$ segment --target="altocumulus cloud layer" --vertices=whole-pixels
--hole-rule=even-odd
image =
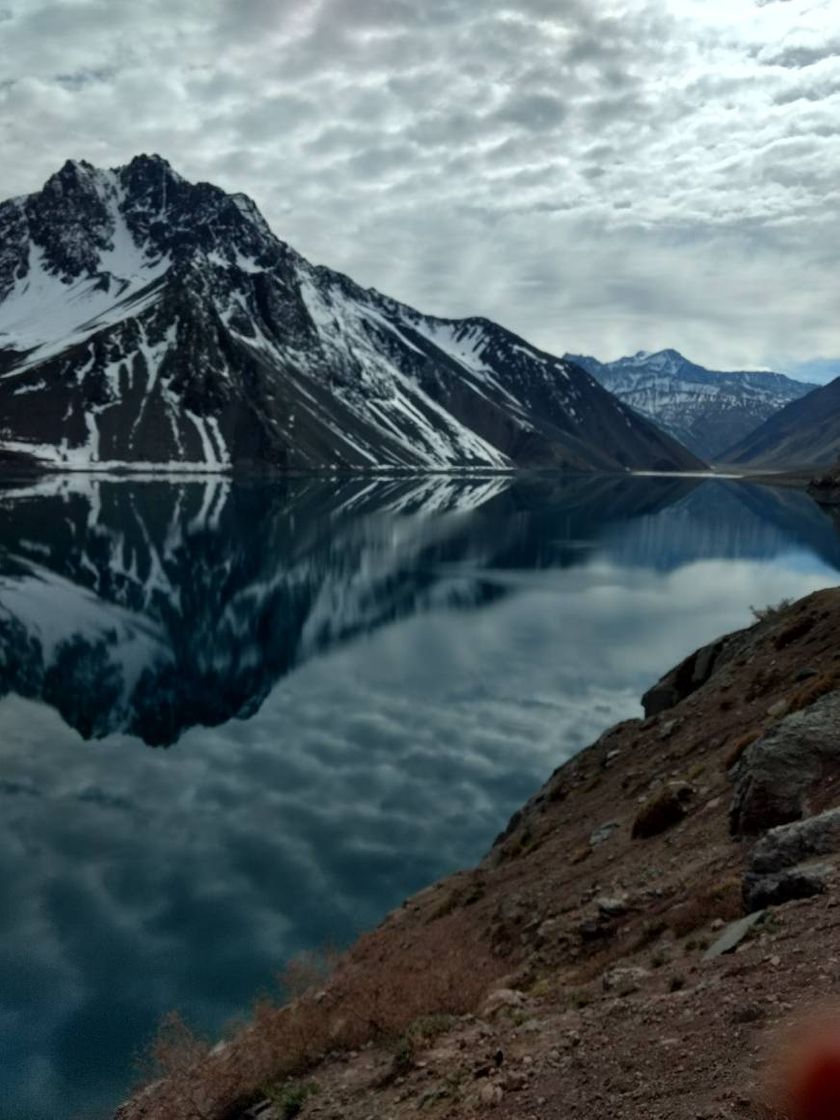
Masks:
[[[840,37],[831,0],[340,0],[51,0],[5,0],[0,16],[0,120],[4,195],[34,190],[68,155],[111,166],[142,150],[161,152],[185,174],[252,194],[278,234],[309,256],[431,312],[490,315],[554,351],[582,350],[607,358],[629,350],[674,345],[708,364],[796,366],[823,358],[808,371],[824,378],[840,366],[840,327],[836,322],[837,184],[840,156]]]

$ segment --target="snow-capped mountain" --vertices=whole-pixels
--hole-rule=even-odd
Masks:
[[[70,160],[38,193],[0,204],[0,455],[7,459],[23,455],[62,469],[154,468],[223,471],[233,468],[342,469],[550,466],[603,469],[699,467],[697,458],[606,392],[590,375],[484,319],[446,320],[428,317],[326,268],[313,266],[271,232],[252,201],[205,183],[187,183],[160,157],[139,156],[126,166],[108,171]]]
[[[818,388],[807,396],[790,404],[770,417],[766,422],[724,453],[723,461],[734,464],[774,468],[827,467],[840,460],[840,377],[826,385]]]
[[[758,371],[712,371],[687,360],[677,350],[668,349],[654,353],[641,352],[605,364],[592,357],[566,354],[565,358],[583,367],[620,399],[653,421],[701,458],[714,460],[781,408],[811,392],[816,387],[778,373]]]

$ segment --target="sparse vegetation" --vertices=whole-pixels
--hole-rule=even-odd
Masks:
[[[268,1087],[264,1092],[266,1097],[274,1106],[278,1112],[281,1120],[290,1120],[299,1115],[306,1101],[318,1091],[317,1083],[311,1081],[305,1082],[299,1082],[291,1081]]]
[[[760,726],[751,729],[736,738],[729,747],[724,760],[724,767],[727,771],[737,764],[746,749],[760,738],[764,732],[764,728]]]
[[[441,932],[403,950],[399,966],[373,967],[363,956],[369,939],[361,938],[357,951],[329,963],[334,971],[324,987],[324,962],[308,955],[293,962],[280,979],[286,992],[296,989],[301,993],[282,1007],[265,998],[255,1005],[249,1025],[223,1047],[212,1048],[192,1034],[179,1017],[171,1016],[163,1025],[153,1050],[155,1084],[148,1090],[155,1120],[221,1120],[237,1108],[243,1108],[264,1096],[265,1086],[279,1086],[277,1093],[297,1084],[327,1053],[354,1050],[369,1042],[396,1039],[397,1054],[412,1062],[414,1051],[450,1027],[453,1017],[474,1010],[492,982],[500,976],[504,965],[477,946],[457,926],[459,914],[454,914],[431,927]],[[289,1095],[290,1108],[298,1097]]]
[[[752,614],[756,621],[761,622],[772,620],[778,616],[792,605],[792,600],[788,598],[784,598],[775,604],[768,604],[762,607],[751,606],[750,609]]]
[[[676,937],[680,938],[688,935],[718,919],[728,922],[737,919],[742,913],[741,879],[736,875],[731,875],[711,884],[704,889],[699,890],[690,900],[671,910],[668,920],[671,929]]]
[[[808,707],[824,696],[840,687],[840,667],[823,673],[810,679],[791,696],[789,709],[791,713]]]

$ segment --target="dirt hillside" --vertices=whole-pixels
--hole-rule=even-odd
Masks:
[[[288,1008],[259,1008],[250,1026],[209,1052],[175,1026],[161,1050],[163,1076],[119,1111],[120,1120],[173,1117],[350,1120],[492,1116],[540,1120],[595,1117],[683,1120],[767,1116],[763,1067],[778,1031],[840,988],[840,591],[832,589],[769,613],[754,626],[699,650],[664,678],[644,697],[648,718],[619,724],[557,772],[511,822],[480,867],[448,878],[407,901],[341,959],[328,979],[300,975],[302,995]]]

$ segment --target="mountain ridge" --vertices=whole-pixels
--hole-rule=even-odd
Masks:
[[[583,367],[620,399],[654,422],[695,453],[707,460],[717,460],[724,452],[762,424],[777,410],[813,391],[817,386],[770,371],[739,370],[733,371],[711,370],[687,359],[677,350],[668,348],[657,352],[643,351],[606,363],[587,355],[564,354],[565,358]]]
[[[205,183],[189,184],[160,156],[144,156],[108,172],[68,160],[40,192],[0,204],[0,452],[23,455],[57,469],[166,469],[170,470],[452,468],[565,467],[575,469],[700,469],[704,463],[605,391],[589,374],[480,316],[459,320],[430,317],[322,265],[315,266],[274,235],[250,198]]]
[[[827,466],[840,459],[840,377],[771,415],[764,424],[750,433],[739,443],[728,449],[724,456],[725,461],[738,465],[784,468]]]

